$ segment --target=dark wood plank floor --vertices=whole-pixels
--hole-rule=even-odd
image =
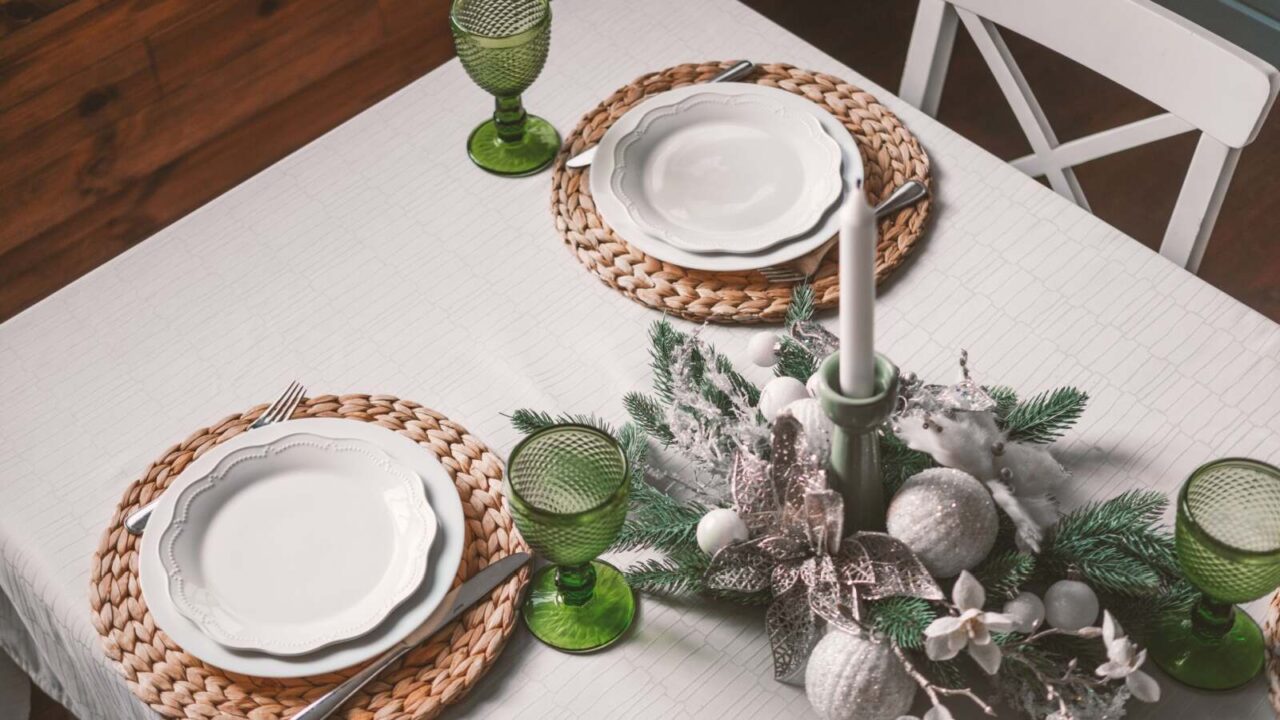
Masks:
[[[222,141],[171,170],[182,175],[181,190],[165,191],[165,185],[146,188],[144,220],[191,210],[206,199],[259,169],[218,160],[222,147],[234,147],[248,136],[271,144],[281,156],[371,104],[439,62],[446,50],[419,48],[405,60],[403,35],[398,33],[394,43],[350,61],[329,81],[283,112],[279,103],[263,102],[264,109],[224,134]],[[1245,150],[1200,273],[1204,279],[1275,320],[1280,319],[1280,214],[1274,211],[1280,187],[1280,119],[1271,118],[1255,143]],[[914,16],[915,2],[811,0],[744,0],[749,5],[888,89],[896,89]],[[1077,172],[1096,214],[1122,231],[1155,248],[1160,240],[1194,146],[1193,136],[1183,136],[1082,166]],[[1112,83],[1021,38],[1010,36],[1008,40],[1060,137],[1067,139],[1153,114],[1156,108]],[[961,32],[940,111],[940,120],[1006,160],[1028,152],[1025,140],[973,44]],[[5,277],[0,285],[0,318],[9,316],[163,226],[148,220],[107,226],[110,235],[95,242],[45,250],[25,276]],[[33,704],[33,720],[67,720],[70,715],[37,691]],[[182,42],[172,65],[180,72]],[[102,227],[87,222],[86,232]],[[403,3],[384,3],[382,7],[400,7]]]
[[[1245,148],[1199,272],[1199,276],[1275,321],[1280,321],[1280,214],[1274,211],[1280,195],[1280,112],[1274,112],[1253,144]],[[891,91],[896,91],[915,13],[915,2],[743,0],[747,4]],[[1079,166],[1076,172],[1096,216],[1151,247],[1158,247],[1195,145],[1196,135],[1187,134]],[[1067,140],[1158,113],[1160,109],[1101,76],[1007,31],[1006,39],[1061,140]],[[1029,153],[1029,147],[991,74],[964,30],[960,30],[939,112],[940,121],[1002,158],[1010,159]]]

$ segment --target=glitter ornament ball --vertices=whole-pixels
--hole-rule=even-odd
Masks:
[[[803,383],[791,377],[782,376],[773,378],[766,384],[761,392],[758,404],[758,409],[767,421],[772,423],[781,409],[795,401],[808,397],[808,392]]]
[[[889,645],[833,629],[819,641],[810,655],[805,673],[806,694],[817,715],[825,720],[894,720],[910,710],[917,686],[893,653]]]
[[[777,347],[778,343],[778,337],[776,333],[769,331],[762,331],[753,335],[748,342],[747,348],[748,358],[753,364],[763,367],[771,367],[777,363],[778,357]]]
[[[886,517],[887,533],[900,540],[916,553],[932,575],[941,578],[953,577],[964,570],[973,568],[986,557],[994,545],[998,528],[998,520],[995,504],[985,486],[969,474],[951,468],[931,468],[908,478],[889,504]]]
[[[734,542],[749,539],[749,529],[734,510],[725,508],[711,510],[699,520],[696,530],[696,538],[700,549],[708,555],[713,555],[719,550]]]
[[[1076,631],[1093,625],[1099,613],[1099,599],[1092,589],[1085,583],[1073,580],[1062,580],[1051,585],[1044,595],[1045,619],[1053,627],[1068,631]]]
[[[1046,609],[1044,602],[1034,593],[1024,591],[1013,599],[1005,603],[1002,609],[1003,614],[1008,615],[1013,618],[1016,632],[1026,634],[1033,633],[1045,621]]]

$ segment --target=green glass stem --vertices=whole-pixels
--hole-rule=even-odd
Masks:
[[[596,573],[593,565],[589,562],[578,566],[558,566],[556,572],[556,585],[558,589],[563,603],[567,605],[578,606],[586,604],[592,597],[596,579]]]
[[[822,362],[818,370],[818,398],[825,412],[834,424],[832,435],[828,476],[833,489],[840,493],[844,501],[844,535],[855,531],[884,532],[886,506],[878,454],[878,429],[888,418],[896,404],[899,379],[899,369],[886,357],[877,353],[875,361],[875,394],[867,398],[851,398],[839,390],[839,353],[833,353]]]
[[[516,95],[512,96],[496,96],[493,118],[499,140],[505,143],[518,143],[523,140],[528,116],[523,106],[521,96]]]
[[[1199,638],[1205,640],[1215,640],[1221,638],[1231,630],[1235,622],[1235,608],[1232,604],[1217,601],[1203,593],[1193,607],[1191,615],[1191,625],[1193,633]]]

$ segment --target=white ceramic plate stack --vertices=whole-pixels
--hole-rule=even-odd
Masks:
[[[590,173],[590,189],[598,210],[619,235],[647,255],[691,269],[725,271],[756,269],[793,260],[819,247],[837,231],[839,202],[859,183],[864,172],[856,144],[841,122],[812,102],[787,91],[753,84],[726,83],[688,86],[655,95],[628,111],[602,137]]]
[[[158,626],[189,653],[226,670],[261,677],[297,677],[331,672],[364,661],[395,644],[429,617],[449,589],[461,559],[465,530],[460,501],[451,479],[435,457],[405,437],[374,424],[338,419],[301,419],[263,427],[234,437],[193,462],[163,495],[141,540],[139,572],[143,595]]]

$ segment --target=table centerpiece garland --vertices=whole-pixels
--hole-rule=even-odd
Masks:
[[[1128,700],[1158,700],[1159,686],[1141,668],[1152,617],[1191,605],[1196,595],[1177,567],[1173,539],[1159,524],[1168,500],[1156,491],[1132,491],[1061,514],[1053,493],[1071,478],[1047,448],[1080,418],[1089,396],[1070,386],[1023,398],[1010,387],[976,383],[961,352],[959,382],[933,386],[907,375],[892,420],[878,431],[880,468],[888,504],[886,532],[842,533],[842,497],[827,488],[826,461],[831,425],[811,392],[816,369],[839,341],[811,318],[815,307],[812,287],[796,287],[783,332],[757,334],[748,347],[754,363],[773,366],[776,377],[761,390],[709,344],[660,320],[650,330],[654,394],[632,393],[622,399],[631,421],[616,429],[597,417],[520,409],[511,415],[515,428],[526,433],[562,421],[592,424],[616,436],[631,462],[631,510],[613,550],[643,552],[625,571],[633,589],[658,595],[693,596],[768,607],[766,621],[778,680],[804,683],[811,703],[823,718],[900,718],[922,691],[932,705],[923,720],[947,720],[955,703],[970,702],[991,716],[1000,703],[1035,719],[1110,720],[1123,717]],[[692,479],[677,478],[651,463],[651,444],[676,453],[692,464]]]

